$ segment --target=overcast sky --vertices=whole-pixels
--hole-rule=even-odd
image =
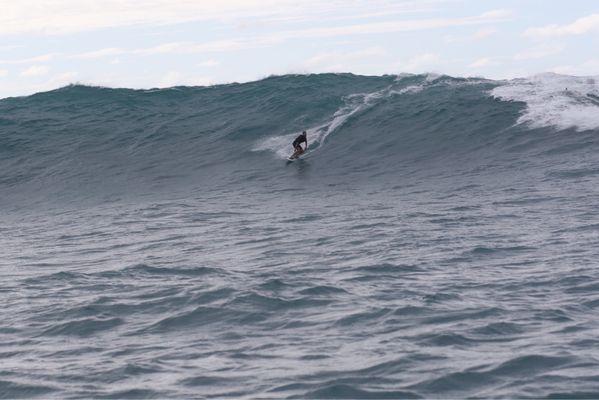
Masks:
[[[114,87],[146,88],[248,81],[274,74],[324,72],[351,72],[359,74],[386,74],[432,72],[461,76],[483,76],[491,78],[513,78],[544,72],[578,75],[599,75],[599,0],[589,0],[275,0],[0,0],[0,97],[23,95],[55,88],[76,82]]]

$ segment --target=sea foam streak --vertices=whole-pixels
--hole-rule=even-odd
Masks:
[[[314,152],[321,146],[329,135],[337,130],[349,119],[375,105],[380,99],[399,93],[408,93],[410,90],[417,91],[416,86],[402,92],[393,91],[393,85],[392,85],[381,90],[370,93],[357,93],[343,97],[344,105],[333,114],[330,120],[320,125],[306,129],[310,142],[310,151]],[[281,158],[287,158],[289,155],[291,142],[300,131],[286,135],[270,137],[257,143],[253,150],[257,151],[270,150],[274,152]]]

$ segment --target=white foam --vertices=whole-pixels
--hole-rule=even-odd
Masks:
[[[399,91],[393,90],[392,85],[381,90],[370,93],[361,93],[349,95],[344,98],[345,104],[335,112],[330,121],[318,126],[312,128],[306,129],[309,143],[309,148],[310,152],[316,151],[321,147],[325,140],[329,135],[337,130],[352,116],[372,107],[381,99],[399,93]],[[295,132],[287,135],[269,137],[260,141],[252,150],[255,151],[263,151],[268,150],[272,151],[280,158],[287,158],[292,151],[291,142],[300,132]]]
[[[431,83],[442,77],[443,75],[436,73],[435,73],[430,72],[425,74],[425,81]]]
[[[256,145],[251,151],[265,151],[269,150],[274,152],[281,159],[289,157],[292,152],[291,146],[290,144],[298,133],[294,133],[286,135],[269,137],[263,140]]]
[[[425,86],[421,85],[411,85],[401,89],[392,91],[392,93],[401,95],[402,94],[412,94],[420,92],[425,89]]]
[[[519,119],[518,123],[527,124],[533,127],[555,127],[559,129],[573,128],[577,130],[584,130],[599,129],[599,99],[593,97],[599,95],[599,77],[579,77],[560,75],[552,73],[546,73],[523,79],[514,79],[492,90],[492,96],[507,101],[518,101],[526,103],[526,109]]]

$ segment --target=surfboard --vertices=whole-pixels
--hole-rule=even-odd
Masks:
[[[307,153],[307,151],[305,151],[297,155],[295,155],[295,153],[287,158],[288,161],[294,161],[299,159],[299,158]]]

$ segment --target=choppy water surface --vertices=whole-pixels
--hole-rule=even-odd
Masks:
[[[1,226],[0,397],[118,398],[149,397],[404,398],[437,397],[599,397],[599,305],[598,130],[585,108],[592,107],[597,84],[590,78],[544,76],[507,82],[422,76],[366,78],[339,74],[272,78],[253,84],[145,92],[73,87],[25,98],[0,101]],[[309,130],[310,152],[304,160],[285,164],[289,141],[303,126]],[[541,97],[569,78],[569,93],[553,89],[565,126],[556,126],[550,103],[545,104],[548,119],[536,126],[525,118],[542,121]],[[288,109],[283,94],[296,99]],[[206,97],[215,100],[200,108]]]

